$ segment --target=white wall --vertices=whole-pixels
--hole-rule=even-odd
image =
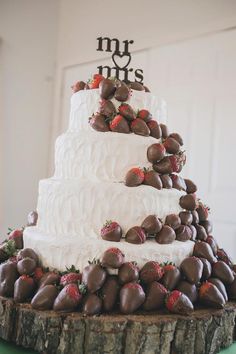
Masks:
[[[53,166],[55,137],[67,127],[68,120],[70,85],[74,80],[85,79],[84,72],[91,70],[90,74],[96,71],[98,61],[110,57],[110,53],[96,52],[96,37],[101,36],[117,37],[121,39],[134,39],[134,44],[130,49],[135,52],[134,59],[145,71],[145,81],[158,96],[162,95],[168,102],[170,128],[181,133],[185,139],[188,159],[183,175],[191,177],[199,186],[199,197],[210,204],[215,225],[214,235],[225,248],[236,258],[236,249],[234,240],[236,236],[236,217],[234,209],[234,201],[236,197],[236,189],[232,190],[232,179],[227,179],[228,158],[225,158],[225,149],[218,150],[220,141],[226,141],[228,134],[224,127],[224,121],[228,120],[226,125],[234,130],[236,110],[233,105],[236,79],[236,68],[233,62],[236,57],[236,30],[236,2],[225,0],[183,1],[159,0],[143,2],[132,0],[128,2],[123,0],[117,2],[105,0],[101,2],[66,0],[61,0],[59,24],[58,68],[55,100],[54,131],[52,135],[51,158],[51,167]],[[231,137],[231,151],[236,151],[236,146]],[[234,176],[236,172],[235,166],[230,172]],[[221,119],[222,111],[227,112],[225,117]]]
[[[2,152],[0,170],[0,184],[1,188],[0,203],[0,234],[3,239],[8,226],[20,226],[25,222],[27,213],[36,207],[38,184],[38,180],[47,176],[48,152],[51,124],[53,88],[55,69],[57,36],[58,0],[0,0],[0,62],[1,66],[0,73],[0,92],[1,96],[0,121],[1,134],[0,139],[0,151]]]

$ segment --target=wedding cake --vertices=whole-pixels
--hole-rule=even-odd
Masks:
[[[236,266],[212,235],[213,229],[209,216],[209,209],[197,196],[197,187],[193,181],[183,178],[180,174],[186,162],[183,139],[177,132],[169,133],[163,112],[164,103],[153,95],[146,86],[136,82],[126,83],[116,78],[106,78],[96,73],[88,83],[80,81],[73,85],[69,126],[68,131],[57,139],[55,150],[55,172],[53,177],[40,181],[37,211],[28,214],[28,226],[11,231],[8,238],[0,246],[0,304],[1,308],[0,337],[43,353],[128,353],[215,353],[233,343],[235,330],[236,305],[231,302],[236,300]]]
[[[183,209],[179,204],[180,197],[186,195],[186,187],[177,189],[170,186],[166,188],[163,184],[158,188],[145,184],[130,187],[125,184],[126,173],[132,168],[139,167],[147,171],[152,168],[152,164],[147,157],[147,151],[150,146],[164,142],[165,132],[158,135],[152,134],[151,125],[155,123],[164,130],[165,126],[164,102],[158,99],[140,84],[134,83],[129,87],[124,83],[116,79],[106,79],[104,82],[108,87],[92,88],[75,89],[71,99],[71,107],[68,131],[57,138],[55,149],[55,172],[53,177],[40,181],[37,210],[38,214],[38,221],[36,226],[27,227],[24,232],[24,246],[35,250],[42,260],[43,265],[60,270],[64,269],[72,264],[81,269],[93,258],[99,258],[108,247],[117,247],[117,242],[104,240],[101,236],[101,229],[106,220],[116,221],[122,228],[123,236],[118,246],[125,253],[127,261],[137,260],[139,267],[151,259],[161,263],[170,260],[179,265],[183,259],[191,254],[194,244],[190,239],[185,242],[175,240],[171,243],[159,243],[152,237],[148,238],[145,243],[139,244],[129,243],[124,237],[129,229],[142,223],[145,218],[150,215],[155,215],[164,223],[167,216],[171,214],[179,214]],[[148,133],[142,131],[134,132],[130,129],[126,132],[118,132],[111,128],[100,131],[91,121],[91,117],[103,113],[108,122],[118,115],[121,106],[131,109],[136,115],[140,112],[145,111],[149,112],[151,119],[146,119],[146,127],[150,126]],[[171,155],[167,151],[165,156]],[[130,122],[127,118],[124,122]],[[95,76],[94,82],[99,75]]]

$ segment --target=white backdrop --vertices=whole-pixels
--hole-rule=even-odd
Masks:
[[[193,179],[197,184],[199,188],[198,196],[211,206],[211,217],[214,223],[214,230],[213,234],[224,247],[236,258],[236,210],[235,206],[236,194],[235,182],[236,178],[236,167],[234,161],[234,154],[236,150],[236,140],[235,136],[236,122],[236,30],[224,31],[213,35],[166,46],[144,50],[133,54],[132,66],[144,68],[145,81],[155,94],[159,97],[163,97],[168,103],[168,125],[171,131],[177,131],[183,136],[187,153],[187,164],[181,175]],[[60,131],[66,130],[68,125],[69,111],[69,102],[71,93],[70,86],[75,79],[87,79],[96,69],[97,65],[109,63],[109,60],[101,60],[68,67],[63,70],[61,110],[61,122]]]

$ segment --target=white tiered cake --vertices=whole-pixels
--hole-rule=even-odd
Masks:
[[[140,266],[149,260],[155,260],[159,262],[172,261],[179,265],[181,261],[192,253],[193,241],[182,242],[176,241],[170,244],[158,244],[153,238],[140,245],[131,244],[123,240],[118,243],[103,240],[100,235],[100,231],[106,220],[115,220],[121,225],[124,233],[130,228],[141,223],[148,215],[155,214],[160,218],[164,220],[166,216],[172,213],[178,214],[182,210],[179,204],[180,197],[187,193],[174,189],[163,189],[159,190],[147,185],[129,188],[124,183],[124,178],[127,171],[134,166],[147,167],[151,166],[147,159],[147,147],[159,141],[152,136],[147,137],[133,134],[126,134],[111,132],[102,133],[93,130],[87,120],[98,110],[100,98],[98,89],[82,90],[73,94],[71,101],[71,108],[69,128],[67,132],[59,137],[56,142],[55,163],[55,175],[51,178],[40,181],[37,211],[39,216],[37,226],[27,227],[24,232],[24,247],[33,248],[41,258],[43,265],[61,270],[73,264],[81,270],[92,258],[99,258],[106,249],[113,246],[118,247],[126,254],[126,260],[136,260]],[[156,117],[161,120],[158,101],[150,92],[132,90],[132,94],[127,102],[135,109],[147,109]],[[121,103],[113,98],[112,101],[116,107]]]

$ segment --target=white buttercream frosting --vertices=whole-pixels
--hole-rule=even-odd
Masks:
[[[99,180],[119,182],[124,180],[125,175],[130,168],[139,166],[147,168],[151,166],[147,159],[147,148],[151,145],[159,141],[152,137],[145,137],[133,134],[120,134],[112,132],[101,133],[94,130],[90,132],[74,133],[68,132],[57,138],[55,150],[55,178],[73,178],[95,180]]]
[[[38,226],[41,231],[49,235],[55,235],[58,237],[81,237],[85,234],[87,238],[97,238],[100,232],[102,226],[106,220],[113,220],[119,223],[125,232],[130,228],[136,225],[140,225],[146,216],[152,214],[156,214],[160,218],[164,218],[169,214],[174,213],[178,213],[182,210],[179,204],[179,198],[186,192],[181,192],[175,189],[166,189],[158,190],[150,186],[144,185],[136,187],[127,187],[123,183],[101,182],[97,182],[85,180],[62,180],[53,178],[40,181],[39,187],[38,210],[39,215],[38,222]]]
[[[182,210],[179,204],[179,198],[186,193],[173,189],[166,189],[158,190],[150,186],[142,185],[138,187],[126,187],[123,182],[125,175],[129,169],[135,166],[146,167],[150,166],[146,155],[148,146],[159,141],[157,139],[130,134],[122,134],[110,132],[104,133],[94,131],[88,123],[89,117],[98,110],[100,98],[98,90],[90,90],[76,92],[71,99],[71,108],[69,128],[67,132],[59,137],[56,142],[55,161],[55,173],[53,178],[40,181],[37,211],[39,215],[37,227],[29,227],[24,230],[24,246],[33,248],[39,255],[44,265],[61,270],[73,264],[81,269],[86,265],[88,260],[99,257],[108,247],[118,247],[126,254],[126,260],[137,261],[140,267],[148,260],[155,260],[160,262],[173,261],[178,265],[184,258],[192,253],[193,241],[183,242],[176,241],[169,245],[161,245],[152,240],[148,240],[142,245],[129,244],[123,240],[118,243],[101,240],[100,231],[106,220],[113,220],[119,223],[123,230],[123,236],[129,228],[141,224],[145,217],[153,213],[163,220],[168,214],[178,213]],[[151,93],[132,91],[128,102],[134,110],[147,109],[152,113],[154,119],[165,123],[165,105],[163,101],[158,101]],[[120,103],[113,101],[116,106]]]
[[[136,261],[141,268],[147,261],[153,260],[162,263],[170,260],[178,266],[184,258],[192,254],[194,243],[190,241],[185,242],[175,241],[171,244],[163,245],[158,243],[154,240],[147,240],[144,244],[138,245],[130,244],[124,241],[118,242],[111,242],[100,239],[91,239],[88,237],[79,237],[75,239],[69,239],[65,238],[61,239],[52,236],[48,237],[44,234],[39,232],[38,227],[27,227],[24,232],[24,239],[25,247],[33,248],[38,253],[43,264],[51,268],[55,268],[59,270],[63,270],[73,264],[81,270],[94,258],[99,259],[105,250],[111,247],[118,247],[125,255],[125,261]]]
[[[91,90],[85,90],[79,91],[71,96],[71,109],[70,116],[69,131],[77,132],[86,131],[92,131],[93,128],[88,124],[88,120],[92,115],[98,111],[100,99],[99,92],[98,88]],[[159,121],[165,124],[165,103],[162,99],[159,103],[157,99],[153,94],[142,91],[135,91],[133,90],[130,97],[127,101],[136,112],[140,109],[145,109],[149,110],[152,114],[154,119]],[[112,100],[116,107],[122,103],[115,100]]]

